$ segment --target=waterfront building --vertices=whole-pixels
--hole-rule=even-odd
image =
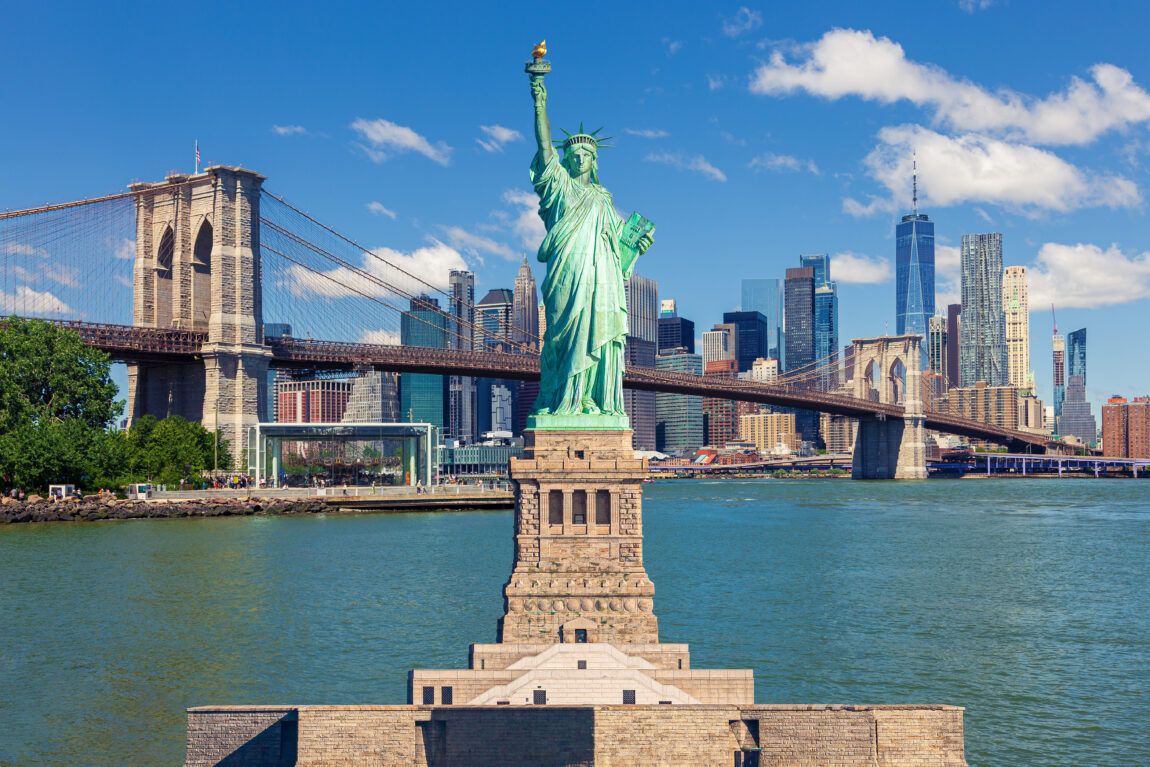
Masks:
[[[656,450],[671,453],[697,449],[703,442],[703,422],[702,397],[692,395],[657,392],[655,401],[656,413]],[[682,349],[658,355],[655,361],[656,370],[702,375],[702,357]]]
[[[961,334],[961,304],[950,304],[947,308],[947,336],[946,359],[946,374],[949,387],[959,387],[959,350]]]
[[[625,283],[625,292],[628,315],[628,335],[653,343],[658,343],[658,285],[656,281],[633,274]]]
[[[765,355],[779,360],[781,369],[785,369],[785,358],[784,283],[778,279],[742,279],[741,284],[741,311],[757,311],[766,318],[767,326],[768,347]]]
[[[757,311],[738,311],[736,312],[723,312],[723,324],[732,325],[736,329],[734,353],[738,371],[749,371],[755,359],[768,356],[769,340],[769,328],[766,317]]]
[[[1103,415],[1103,451],[1106,456],[1141,459],[1150,459],[1150,397],[1138,397],[1129,402],[1124,398],[1116,395],[1108,399],[1102,409]]]
[[[514,340],[519,346],[514,350],[530,349],[538,353],[541,348],[541,338],[538,323],[538,294],[536,282],[525,254],[515,279],[512,307],[512,318],[514,329]]]
[[[857,434],[858,420],[846,416],[823,413],[820,416],[820,433],[825,443],[827,452],[833,454],[848,454],[853,452],[855,438]]]
[[[511,352],[514,348],[513,341],[513,315],[514,297],[511,289],[491,289],[476,306],[477,334],[474,348],[484,351]]]
[[[961,243],[961,267],[962,321],[960,331],[960,387],[970,387],[981,380],[991,387],[1009,385],[1002,292],[1003,286],[1002,239],[1001,233],[983,234],[963,235]]]
[[[978,381],[973,386],[950,389],[946,394],[947,412],[952,415],[974,420],[978,420],[1004,428],[1013,430],[1018,428],[1019,397],[1016,389],[1008,385],[1000,386],[991,386],[984,381]]]
[[[1003,297],[1005,317],[1005,336],[1008,358],[1008,383],[1019,389],[1033,389],[1033,374],[1030,370],[1029,347],[1029,308],[1026,266],[1009,266],[1004,269]]]
[[[934,316],[929,319],[928,328],[928,369],[943,376],[947,376],[948,338],[948,327],[947,318],[942,316]]]
[[[1077,375],[1082,377],[1084,387],[1087,381],[1087,332],[1085,327],[1067,334],[1066,341],[1065,369],[1068,383],[1069,377]]]
[[[282,423],[339,423],[343,418],[352,389],[352,383],[345,380],[321,380],[284,380],[276,383],[276,396],[277,406],[276,421]]]
[[[763,454],[774,452],[782,445],[780,452],[794,453],[798,451],[802,438],[796,431],[794,413],[759,413],[739,416],[739,438],[744,441],[754,443],[758,451]]]
[[[451,270],[449,274],[450,315],[448,341],[451,348],[462,350],[473,350],[475,317],[474,300],[474,274],[466,270]],[[477,399],[476,378],[467,376],[450,376],[448,380],[448,411],[444,434],[445,438],[457,440],[465,445],[474,442],[477,434]]]
[[[778,378],[779,374],[779,360],[772,358],[759,358],[754,361],[750,375],[750,380],[766,383],[772,382]]]
[[[1052,342],[1053,356],[1052,360],[1053,382],[1052,392],[1053,398],[1054,418],[1053,425],[1058,432],[1058,421],[1061,417],[1063,401],[1065,397],[1065,338],[1057,334],[1056,327]]]
[[[1062,415],[1059,422],[1059,433],[1064,436],[1071,435],[1077,437],[1085,444],[1094,443],[1097,439],[1097,424],[1090,405],[1086,398],[1086,392],[1084,379],[1083,375],[1074,374],[1067,377],[1066,396],[1062,405]]]
[[[702,335],[702,356],[705,367],[709,362],[723,360],[736,360],[737,344],[737,326],[733,324],[716,324],[711,331],[705,331]]]
[[[632,441],[634,450],[656,451],[656,392],[639,390],[628,387],[623,391],[625,411],[633,432]],[[655,368],[656,350],[656,342],[628,335],[625,350],[627,368]]]
[[[896,227],[896,334],[917,334],[925,339],[928,332],[928,321],[935,313],[935,239],[934,224],[927,215],[917,212],[917,194],[912,214],[904,215]]]
[[[739,437],[738,404],[732,400],[710,397],[704,397],[702,401],[704,434],[703,444],[721,447]],[[703,373],[705,377],[714,378],[737,379],[738,375],[737,362],[732,358],[705,363]]]
[[[442,431],[445,421],[445,401],[447,397],[447,384],[444,375],[404,373],[400,377],[400,419],[405,422],[430,423]],[[410,299],[410,310],[401,314],[401,325],[400,340],[402,345],[438,348],[447,348],[447,319],[439,310],[438,300],[425,295]]]

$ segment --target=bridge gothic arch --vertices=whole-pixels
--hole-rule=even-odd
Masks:
[[[856,398],[887,404],[900,404],[904,406],[904,418],[888,420],[883,414],[860,419],[855,444],[852,474],[855,478],[878,479],[892,478],[917,479],[926,478],[925,449],[923,430],[924,417],[921,399],[921,336],[911,335],[853,339],[852,366],[856,374],[850,386]]]
[[[210,218],[204,217],[197,232],[193,247],[191,264],[192,272],[191,320],[193,329],[207,330],[211,309],[212,281],[212,255],[214,231]]]
[[[171,327],[173,319],[172,313],[173,295],[173,279],[175,247],[175,238],[172,226],[167,223],[159,237],[155,255],[154,280],[154,309],[153,322],[155,327]]]

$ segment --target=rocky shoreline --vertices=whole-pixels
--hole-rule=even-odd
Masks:
[[[218,498],[172,501],[151,501],[119,499],[109,495],[89,495],[82,498],[53,501],[33,495],[22,501],[4,498],[0,502],[0,524],[113,520],[152,518],[172,518],[327,513],[340,511],[319,499],[229,498]]]

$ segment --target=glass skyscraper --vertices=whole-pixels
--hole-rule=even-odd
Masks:
[[[1086,328],[1082,328],[1067,334],[1066,339],[1066,375],[1068,382],[1070,376],[1078,375],[1082,377],[1082,382],[1085,387],[1087,380],[1087,367],[1086,363],[1087,337]]]
[[[788,373],[797,372],[810,365],[815,359],[814,319],[815,309],[815,292],[814,267],[786,269],[785,295],[786,353]]]
[[[915,212],[902,217],[896,227],[896,334],[915,334],[927,338],[929,318],[935,314],[935,270],[934,225],[926,215]]]
[[[402,373],[400,380],[400,420],[406,422],[429,423],[442,430],[444,425],[445,377],[441,375],[410,373]],[[447,348],[447,319],[439,310],[438,300],[424,295],[411,299],[410,310],[401,314],[401,345]]]
[[[828,254],[800,255],[800,266],[812,268],[814,272],[814,314],[813,337],[815,360],[825,360],[838,351],[838,315],[837,284],[830,279],[830,263]]]
[[[769,357],[769,324],[766,317],[757,311],[724,312],[723,317],[723,324],[735,325],[737,334],[734,345],[738,370],[742,372],[751,370],[756,359]]]
[[[768,339],[767,357],[779,359],[781,370],[786,370],[784,318],[784,282],[777,279],[742,279],[741,284],[741,309],[745,312],[759,312],[766,318]]]
[[[961,248],[961,311],[959,377],[960,387],[969,387],[982,380],[992,387],[1009,385],[1007,347],[1005,339],[1005,316],[1003,306],[1003,276],[1002,235],[998,233],[962,235]]]

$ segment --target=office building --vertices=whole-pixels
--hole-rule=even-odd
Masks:
[[[1069,386],[1069,377],[1077,375],[1082,377],[1084,387],[1087,382],[1087,366],[1086,362],[1087,340],[1087,333],[1086,328],[1081,328],[1066,335],[1066,341],[1065,370],[1067,378],[1067,382]]]
[[[1005,338],[1007,346],[1008,366],[1008,383],[1019,389],[1033,390],[1033,375],[1030,370],[1029,349],[1029,308],[1026,266],[1011,266],[1004,269],[1003,297],[1005,317]]]
[[[657,392],[655,404],[656,410],[656,449],[667,454],[697,449],[703,443],[703,421],[702,400],[700,396]],[[702,357],[686,351],[672,352],[656,356],[655,366],[657,370],[702,375]]]
[[[449,274],[450,315],[448,341],[451,348],[462,350],[473,350],[475,316],[474,301],[474,273],[464,270],[451,270]],[[475,378],[466,376],[449,376],[448,381],[448,411],[444,434],[445,438],[457,440],[462,444],[471,444],[477,441],[477,394]]]
[[[815,269],[811,267],[801,268],[788,268],[786,272],[785,289],[786,365],[784,369],[788,374],[801,372],[815,361],[814,320]],[[765,355],[757,354],[752,359]]]
[[[947,378],[948,344],[948,325],[947,318],[942,316],[934,316],[929,319],[928,326],[928,369]]]
[[[276,383],[276,398],[277,404],[276,421],[280,423],[337,423],[342,421],[352,388],[352,382],[337,380],[305,380],[301,381],[285,380]]]
[[[961,334],[961,304],[950,304],[947,308],[947,338],[946,361],[946,374],[949,387],[954,388],[959,386],[959,350]]]
[[[934,224],[927,215],[919,213],[916,204],[913,213],[904,216],[896,226],[896,334],[916,334],[925,338],[928,332],[928,322],[935,312],[935,265]]]
[[[963,235],[961,243],[961,271],[962,319],[960,331],[960,387],[969,387],[982,380],[992,387],[1009,385],[1002,292],[1003,285],[1002,238],[1000,233]]]
[[[514,346],[512,342],[514,333],[513,316],[514,297],[511,289],[491,289],[476,307],[476,326],[475,348],[484,351],[511,352]]]
[[[397,373],[369,369],[364,370],[355,378],[350,380],[350,391],[343,414],[339,420],[346,423],[394,423],[401,422]]]
[[[1063,401],[1065,397],[1065,337],[1058,335],[1056,326],[1052,341],[1052,349],[1053,353],[1052,362],[1053,381],[1052,394],[1053,398],[1054,418],[1053,428],[1058,432],[1057,421],[1061,418]]]
[[[659,299],[659,317],[673,317],[677,316],[677,304],[675,299]]]
[[[704,397],[702,402],[704,422],[704,444],[712,446],[723,447],[728,441],[733,441],[739,436],[738,403],[732,400],[710,397]],[[703,373],[705,377],[716,378],[737,379],[738,373],[736,360],[726,359],[704,364]]]
[[[448,393],[445,376],[431,374],[403,373],[400,377],[400,419],[404,422],[429,423],[442,430],[445,424],[445,402]],[[447,317],[440,311],[437,299],[424,295],[411,299],[409,311],[401,314],[401,345],[438,348],[447,348]]]
[[[832,282],[816,287],[814,297],[814,357],[818,367],[824,367],[838,361],[838,315],[837,284]],[[837,385],[837,371],[829,368],[823,376],[824,382],[831,388]]]
[[[802,254],[800,257],[800,267],[804,268],[809,267],[813,269],[816,288],[822,285],[828,284],[830,280],[829,254]]]
[[[1093,444],[1097,439],[1097,424],[1090,405],[1086,398],[1086,391],[1083,375],[1073,374],[1067,376],[1066,395],[1062,405],[1062,413],[1059,423],[1059,433],[1063,436],[1075,436],[1085,444]]]
[[[639,390],[627,387],[623,391],[625,411],[633,431],[632,445],[635,450],[653,451],[657,449],[655,436],[656,422],[656,392]],[[625,350],[627,368],[655,368],[656,350],[656,342],[628,335]]]
[[[625,293],[628,315],[628,334],[641,340],[658,344],[658,285],[656,281],[633,274],[625,283]]]
[[[675,314],[667,314],[668,306],[671,312],[675,311],[674,300],[663,301],[664,308],[661,312],[658,321],[658,342],[657,353],[661,355],[683,349],[689,354],[693,355],[695,351],[694,334],[694,325],[693,321],[680,317]]]
[[[779,360],[781,369],[786,369],[785,350],[784,297],[784,282],[777,279],[742,279],[741,284],[741,311],[758,312],[766,318],[768,339],[766,356]]]
[[[753,381],[764,383],[769,383],[775,381],[779,376],[779,360],[772,358],[759,358],[754,361],[749,377]]]
[[[1116,396],[1109,398],[1103,409],[1103,451],[1106,456],[1141,459],[1150,459],[1150,397],[1138,397],[1129,402],[1124,397]]]
[[[948,391],[945,398],[947,412],[952,415],[973,420],[977,420],[1007,429],[1018,429],[1018,419],[1019,397],[1016,389],[1010,385],[990,386],[985,381],[977,381],[974,386],[954,388]]]
[[[701,355],[703,359],[704,366],[711,362],[722,360],[735,360],[737,349],[737,327],[733,324],[717,324],[711,331],[703,331]]]
[[[847,416],[822,413],[820,417],[820,433],[825,443],[828,454],[848,454],[853,453],[855,439],[857,435],[858,421]]]
[[[513,339],[517,345],[515,351],[519,352],[528,350],[538,353],[541,348],[541,338],[539,334],[538,313],[538,293],[535,280],[525,255],[515,280],[512,304],[512,319],[514,328]]]
[[[738,372],[750,371],[755,359],[769,356],[769,328],[766,317],[757,311],[739,311],[735,312],[723,312],[723,324],[735,327],[735,356]]]
[[[778,453],[793,453],[799,450],[801,439],[795,428],[795,416],[791,413],[759,413],[740,416],[739,421],[739,435],[741,440],[754,443],[761,454]]]

